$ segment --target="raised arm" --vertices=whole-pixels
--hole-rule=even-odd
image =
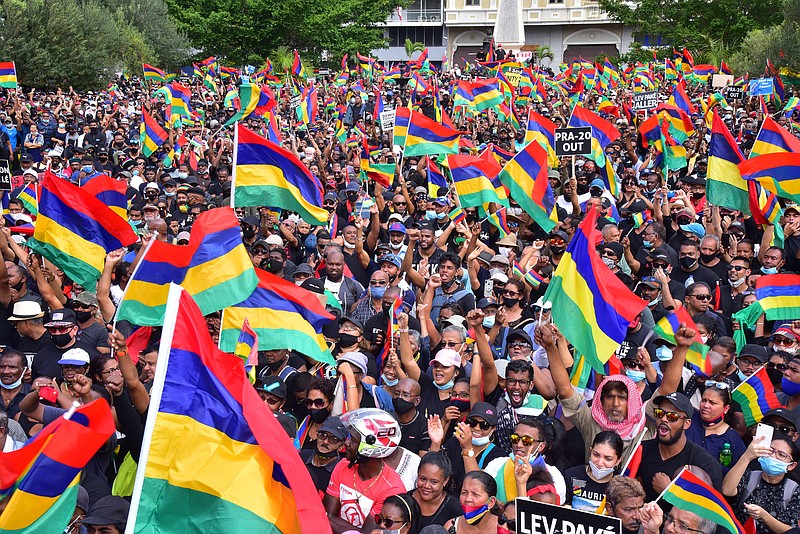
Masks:
[[[410,378],[419,381],[421,370],[414,358],[413,354],[413,350],[410,342],[408,324],[408,314],[402,313],[398,318],[398,322],[400,337],[400,357],[403,367]]]
[[[560,356],[556,342],[556,337],[550,325],[544,324],[537,327],[534,337],[535,342],[541,346],[545,347],[549,363],[551,377],[559,398],[564,399],[570,398],[574,393],[574,389],[570,381],[566,367]]]

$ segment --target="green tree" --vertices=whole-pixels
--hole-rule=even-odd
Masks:
[[[424,43],[420,42],[415,42],[406,37],[404,45],[406,54],[409,60],[410,60],[415,52],[421,52],[425,49]]]
[[[538,47],[535,52],[537,61],[538,64],[542,64],[546,58],[549,62],[553,60],[555,56],[550,46],[546,45]]]
[[[788,0],[783,11],[784,18],[781,24],[761,29],[753,30],[747,35],[738,52],[731,57],[731,68],[738,72],[748,72],[753,77],[763,75],[768,58],[777,69],[785,67],[795,72],[800,71],[800,0]]]
[[[638,33],[661,37],[667,41],[694,50],[701,49],[707,42],[707,37],[718,39],[735,46],[740,44],[749,31],[773,25],[781,21],[781,11],[784,4],[784,0],[715,0],[711,2],[704,0],[642,0],[635,2],[624,0],[599,0],[600,6],[615,19],[625,24],[637,27]]]
[[[222,57],[226,62],[259,64],[263,61],[265,53],[279,45],[300,50],[302,55],[317,61],[325,50],[330,58],[340,58],[345,53],[366,52],[386,46],[382,23],[397,5],[397,0],[341,0],[334,2],[303,0],[167,0],[171,12],[177,21],[179,29],[185,32],[193,46],[201,50],[204,55],[212,54]]]

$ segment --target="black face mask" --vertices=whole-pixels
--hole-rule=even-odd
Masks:
[[[551,246],[550,249],[552,253],[558,255],[558,254],[562,254],[566,249],[566,247],[560,247],[562,246],[557,247],[555,246]]]
[[[690,269],[696,264],[698,260],[694,258],[690,257],[681,257],[680,260],[681,267],[684,269]]]
[[[87,321],[93,316],[92,312],[88,311],[76,311],[76,317],[78,322],[82,323]]]
[[[705,262],[703,263],[708,263],[712,261],[717,257],[717,253],[711,254],[705,254],[701,253],[700,255],[701,261]]]
[[[243,236],[247,239],[251,239],[252,238],[256,235],[256,231],[255,229],[251,227],[247,227],[242,229]]]
[[[51,334],[51,338],[54,344],[58,347],[63,347],[67,345],[71,342],[73,338],[70,333],[65,333],[61,334]]]
[[[459,409],[459,411],[466,411],[470,409],[470,401],[461,399],[451,399],[450,402],[451,405]]]
[[[382,310],[384,315],[388,316],[392,308],[392,304],[388,303],[382,303]]]
[[[286,358],[285,358],[273,363],[268,363],[267,366],[268,367],[270,371],[276,371],[281,368],[282,365],[286,362]]]
[[[279,273],[284,267],[284,262],[279,260],[273,259],[269,259],[266,263],[266,268],[270,273],[275,274]]]
[[[346,333],[339,333],[338,336],[339,345],[342,347],[350,347],[356,345],[358,342],[358,336]]]
[[[698,200],[702,199],[705,194],[704,192],[693,192],[692,195],[693,199]]]
[[[18,283],[10,287],[18,292],[21,290],[24,285],[24,280],[21,279]]]
[[[322,458],[332,458],[338,456],[339,452],[335,449],[329,452],[323,453],[319,451],[319,449],[316,450],[316,455]]]
[[[397,397],[392,399],[392,402],[396,412],[401,415],[408,413],[415,408],[415,404],[402,398]]]
[[[767,368],[766,371],[770,380],[774,384],[780,384],[783,377],[783,373],[777,369],[773,369]]]
[[[454,286],[453,285],[457,283],[457,281],[456,279],[452,279],[446,282],[443,281],[442,283],[442,287],[445,289],[449,289]]]
[[[313,409],[309,410],[309,415],[312,421],[318,424],[322,423],[326,420],[330,413],[326,407],[321,409]]]
[[[503,306],[507,308],[511,308],[518,304],[520,300],[519,298],[504,298],[503,301]]]
[[[585,194],[590,191],[589,190],[589,185],[587,184],[578,184],[577,187],[577,192],[581,195]]]

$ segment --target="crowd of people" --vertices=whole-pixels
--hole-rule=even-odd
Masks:
[[[404,157],[375,111],[408,105],[435,119],[437,104],[465,134],[464,152],[482,151],[491,144],[513,154],[525,145],[525,131],[501,120],[493,108],[474,115],[453,110],[449,81],[485,75],[485,69],[439,73],[438,94],[412,94],[412,88],[382,82],[363,95],[318,77],[320,118],[312,124],[297,123],[289,86],[275,93],[283,144],[322,182],[329,226],[313,226],[282,207],[236,208],[245,245],[254,265],[319,295],[336,318],[322,329],[338,366],[329,367],[288,349],[260,351],[254,387],[293,441],[319,493],[301,498],[321,499],[334,532],[396,533],[516,533],[515,496],[621,518],[623,533],[714,534],[717,524],[657,499],[684,465],[728,498],[739,521],[754,518],[757,534],[799,532],[800,322],[758,319],[753,329],[733,319],[734,314],[756,302],[755,285],[759,276],[800,272],[800,208],[783,198],[783,245],[772,245],[775,232],[736,210],[706,202],[709,133],[702,113],[691,117],[698,132],[687,140],[687,167],[667,172],[657,165],[655,148],[645,149],[635,121],[601,113],[623,136],[605,148],[618,178],[619,194],[614,196],[589,158],[565,159],[547,175],[556,199],[557,228],[547,233],[512,198],[505,212],[510,233],[504,236],[477,207],[463,207],[467,219],[456,223],[449,218],[459,201],[451,188],[430,187],[425,157]],[[170,138],[150,157],[143,156],[139,130],[143,108],[163,122],[164,103],[152,98],[152,89],[136,79],[121,79],[106,91],[5,91],[0,99],[0,158],[12,161],[13,189],[0,233],[0,387],[0,448],[15,450],[72,405],[102,398],[113,406],[118,432],[82,472],[80,496],[70,532],[123,532],[160,348],[158,327],[134,354],[125,341],[137,327],[122,320],[110,334],[108,329],[141,251],[151,238],[188,245],[195,218],[204,211],[230,205],[233,150],[232,129],[221,127],[237,111],[195,77],[189,84],[198,122],[169,128]],[[128,219],[141,239],[127,250],[111,251],[96,287],[81,287],[64,276],[58,265],[28,250],[22,226],[37,219],[18,195],[46,169],[81,185],[104,173],[128,183]],[[573,378],[578,356],[550,316],[552,304],[542,298],[580,223],[592,207],[599,212],[597,253],[607,268],[648,304],[635,318],[616,354],[623,371],[598,377],[596,387],[577,387]],[[756,437],[730,392],[764,365],[782,406],[767,412],[760,424],[773,428],[772,439]],[[747,156],[764,117],[757,99],[747,98],[717,110]],[[361,149],[335,137],[340,113],[343,126],[378,148],[373,162],[396,165],[390,188],[359,178]],[[561,125],[568,121],[570,100],[551,87],[545,99],[524,104]],[[652,333],[655,322],[682,306],[695,324],[682,324],[672,344]],[[713,369],[706,377],[687,364],[687,353],[699,334]],[[640,442],[643,454],[635,477],[623,472]],[[630,99],[630,89],[620,85],[608,98],[620,103]],[[712,91],[706,86],[689,86],[689,96],[703,100]],[[219,313],[206,317],[211,336],[220,336]],[[244,121],[256,133],[269,126],[252,115]],[[392,309],[402,300],[395,333],[390,328]],[[743,328],[748,343],[739,348],[732,335]],[[673,83],[662,80],[659,96],[666,101]],[[595,110],[600,97],[587,94],[583,105]],[[543,279],[536,286],[514,268]],[[177,156],[174,150],[181,135],[188,141]],[[790,120],[781,113],[778,122],[788,128]],[[344,390],[344,409],[336,398]]]

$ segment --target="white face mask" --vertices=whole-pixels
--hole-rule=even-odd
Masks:
[[[403,247],[403,243],[393,244],[395,243],[389,243],[390,247],[394,250],[399,250]]]
[[[728,279],[730,286],[735,288],[740,286],[747,281],[744,277],[740,279],[735,281],[731,280],[730,278]]]
[[[709,336],[702,336],[702,335],[700,336],[703,343],[704,344],[706,344],[709,338]]]
[[[605,468],[601,468],[597,466],[591,461],[589,461],[589,464],[592,474],[596,479],[601,480],[614,472],[614,467]]]
[[[355,244],[348,243],[347,241],[344,241],[343,244],[345,248],[349,249],[353,249],[355,248]]]
[[[509,247],[499,247],[499,254],[503,256],[508,257],[509,253],[512,249]]]

